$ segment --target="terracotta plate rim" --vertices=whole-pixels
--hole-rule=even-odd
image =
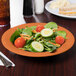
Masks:
[[[45,25],[46,23],[27,23],[27,24],[22,24],[22,25],[20,25],[13,28],[8,29],[2,36],[2,38],[1,38],[2,43],[4,47],[10,51],[16,54],[18,54],[18,55],[27,56],[27,57],[48,57],[48,56],[55,56],[55,55],[58,55],[65,52],[68,51],[69,49],[72,48],[73,45],[74,45],[75,39],[73,35],[70,31],[64,28],[64,27],[58,26],[61,31],[62,29],[67,32],[67,36],[69,36],[72,39],[72,42],[69,42],[69,44],[68,45],[69,47],[67,47],[65,45],[67,45],[67,41],[70,41],[70,40],[66,40],[66,42],[62,46],[56,50],[56,52],[53,53],[49,53],[49,52],[42,52],[42,53],[28,52],[28,51],[21,50],[17,48],[10,42],[10,37],[17,28],[24,28],[25,26],[29,26],[30,27],[30,26],[36,26],[36,25]],[[62,52],[58,51],[62,49]],[[5,38],[6,35],[9,35]],[[70,36],[70,35],[72,35]],[[7,42],[9,42],[7,43]],[[70,45],[70,44],[72,44]],[[10,45],[8,46],[8,45]],[[66,48],[68,48],[66,49]],[[9,33],[10,32],[10,33]],[[9,40],[8,39],[9,39]],[[11,46],[10,46],[11,45]],[[65,47],[66,47],[66,48]],[[62,48],[63,48],[63,49]]]

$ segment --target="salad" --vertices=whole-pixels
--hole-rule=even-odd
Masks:
[[[32,52],[43,52],[47,51],[48,52],[52,52],[56,50],[57,48],[61,47],[61,45],[65,42],[66,38],[66,32],[62,30],[60,31],[58,31],[58,25],[54,22],[51,22],[47,23],[47,24],[43,26],[43,25],[32,26],[30,27],[26,26],[26,28],[22,28],[22,29],[17,28],[17,29],[13,34],[10,39],[10,40],[13,44],[14,46],[20,49],[21,49]]]

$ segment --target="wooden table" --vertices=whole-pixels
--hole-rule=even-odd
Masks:
[[[76,41],[73,47],[65,53],[61,54],[57,56],[50,57],[40,58],[36,58],[26,57],[20,56],[10,52],[2,46],[1,41],[0,44],[0,51],[2,51],[7,57],[13,61],[16,65],[13,69],[13,67],[11,68],[1,67],[0,65],[0,76],[76,76]],[[69,19],[58,17],[49,13],[45,10],[45,12],[44,13],[40,15],[36,15],[38,18],[40,22],[48,22],[53,21],[57,23],[59,25],[64,27],[69,30],[74,34],[75,38],[76,38],[76,19]],[[27,23],[36,22],[36,20],[32,17],[30,18],[25,18],[25,19]],[[0,37],[1,39],[2,32],[9,28],[9,27],[4,28],[6,29],[1,29],[0,27]],[[49,1],[50,0],[45,0],[45,3]]]

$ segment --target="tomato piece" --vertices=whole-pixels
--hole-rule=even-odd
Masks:
[[[62,36],[57,36],[55,40],[56,43],[59,44],[63,44],[65,40]]]
[[[43,29],[44,29],[44,26],[40,25],[39,24],[36,28],[36,31],[39,32]]]
[[[26,41],[24,38],[20,37],[19,37],[14,41],[14,45],[18,48],[21,48],[25,45]]]

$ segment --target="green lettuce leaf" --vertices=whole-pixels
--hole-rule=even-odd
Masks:
[[[28,35],[32,36],[32,32],[31,28],[27,27],[29,28],[24,29],[22,32],[22,34]]]
[[[14,43],[15,39],[19,37],[20,36],[20,32],[16,30],[12,35],[10,39],[11,42]]]
[[[65,38],[66,38],[66,32],[64,31],[57,31],[57,36],[61,36]]]
[[[31,30],[35,30],[36,28],[36,26],[32,26],[31,28],[30,26]]]
[[[54,22],[50,22],[48,23],[44,26],[45,28],[56,29],[58,28],[57,24]]]
[[[36,29],[36,26],[31,26],[33,27],[28,27],[22,31],[22,34],[24,34],[32,36],[32,30]]]

